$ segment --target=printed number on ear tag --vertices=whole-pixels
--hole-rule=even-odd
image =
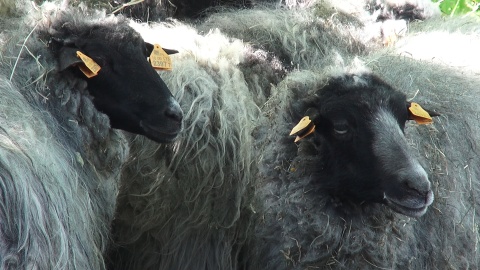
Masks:
[[[308,116],[304,116],[300,121],[291,131],[289,136],[295,135],[297,136],[294,142],[297,142],[302,139],[314,132],[315,128],[315,126]]]
[[[170,56],[157,44],[155,44],[152,52],[149,57],[150,62],[153,68],[157,70],[172,70],[172,65]]]
[[[412,102],[409,108],[410,116],[412,120],[414,120],[419,124],[428,124],[433,123],[432,117],[430,116],[428,112],[423,109],[419,104]]]
[[[79,65],[80,70],[89,78],[93,77],[97,75],[101,68],[95,61],[86,55],[79,51],[76,52],[78,59],[79,57],[82,61],[84,63]]]

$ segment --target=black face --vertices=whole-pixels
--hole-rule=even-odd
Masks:
[[[97,109],[110,117],[111,127],[146,136],[158,142],[171,142],[181,130],[183,114],[178,102],[174,99],[168,88],[147,60],[150,53],[149,48],[153,48],[140,39],[119,43],[114,45],[98,39],[83,39],[64,46],[60,50],[60,56],[75,53],[78,49],[102,67],[97,76],[87,78],[74,66],[79,64],[78,58],[72,58],[74,62],[65,64],[60,61],[60,66],[68,66],[81,77],[87,80],[89,92],[94,97],[93,101]]]
[[[427,174],[410,152],[403,133],[405,124],[409,117],[408,106],[405,95],[393,89],[377,78],[370,75],[363,75],[358,77],[348,76],[332,79],[327,86],[317,92],[316,98],[305,100],[303,104],[297,108],[303,108],[303,112],[299,111],[299,115],[304,113],[311,116],[316,126],[315,134],[311,139],[316,147],[321,170],[314,171],[315,181],[332,196],[358,204],[367,202],[374,203],[385,203],[397,212],[410,216],[420,216],[424,214],[428,206],[432,203],[433,197]]]

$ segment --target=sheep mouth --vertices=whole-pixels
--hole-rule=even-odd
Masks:
[[[151,139],[157,142],[162,143],[169,143],[174,141],[177,137],[181,130],[181,127],[177,128],[162,128],[148,124],[147,124],[142,121],[140,123],[141,128],[144,130],[146,136]]]
[[[384,200],[389,207],[394,211],[401,214],[411,217],[419,217],[423,216],[426,212],[428,208],[433,202],[433,194],[430,190],[426,196],[413,198],[411,197],[407,199],[402,200],[394,199],[393,197],[389,197],[384,193]]]

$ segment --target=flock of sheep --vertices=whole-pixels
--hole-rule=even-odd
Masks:
[[[184,9],[174,19],[139,21],[127,17],[145,18],[123,10],[125,15],[106,15],[104,11],[57,2],[32,3],[25,1],[0,1],[0,239],[0,269],[380,269],[478,269],[480,265],[480,105],[480,63],[474,56],[480,45],[480,21],[477,17],[444,18],[429,1],[196,1],[173,0],[168,2]],[[158,48],[158,43],[171,58],[172,70],[156,72],[149,61]],[[155,19],[169,12],[164,1],[147,1],[132,11],[149,14],[149,5],[155,5]]]

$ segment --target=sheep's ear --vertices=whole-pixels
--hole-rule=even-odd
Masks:
[[[312,117],[312,119],[316,119],[318,115],[318,112],[314,109],[308,109],[306,113],[304,114],[306,114],[291,131],[289,135],[292,136],[296,136],[296,138],[294,142],[297,142],[311,134],[315,131],[315,126],[314,122],[309,118]]]
[[[425,111],[427,111],[431,117],[436,117],[441,115],[440,113],[427,109],[424,108]]]
[[[101,68],[95,61],[83,53],[79,49],[71,47],[65,46],[60,49],[59,54],[59,66],[60,72],[68,68],[73,66],[77,66],[88,79],[97,75]]]
[[[155,45],[147,42],[145,42],[145,44],[147,51],[147,55],[150,55],[154,49]],[[176,50],[171,49],[167,49],[162,47],[163,51],[164,51],[169,55],[175,54],[179,52]]]
[[[429,124],[433,122],[432,116],[433,117],[441,115],[433,111],[427,110],[421,107],[418,103],[412,102],[408,104],[408,120],[414,120],[419,124]]]
[[[171,59],[169,55],[170,54],[178,52],[178,51],[166,49],[163,49],[160,45],[156,44],[152,45],[153,44],[146,43],[147,53],[149,53],[148,59],[154,69],[159,70],[172,70],[172,63]]]
[[[290,132],[290,136],[294,135],[296,138],[294,142],[297,142],[311,134],[315,131],[315,124],[311,121],[309,116],[304,116],[299,122]]]
[[[178,51],[173,49],[161,48],[169,55],[170,55],[178,53]]]
[[[58,57],[59,61],[59,70],[62,71],[72,66],[78,65],[78,64],[82,63],[82,60],[78,57],[76,53],[78,50],[77,48],[69,47],[64,46],[60,49]]]

